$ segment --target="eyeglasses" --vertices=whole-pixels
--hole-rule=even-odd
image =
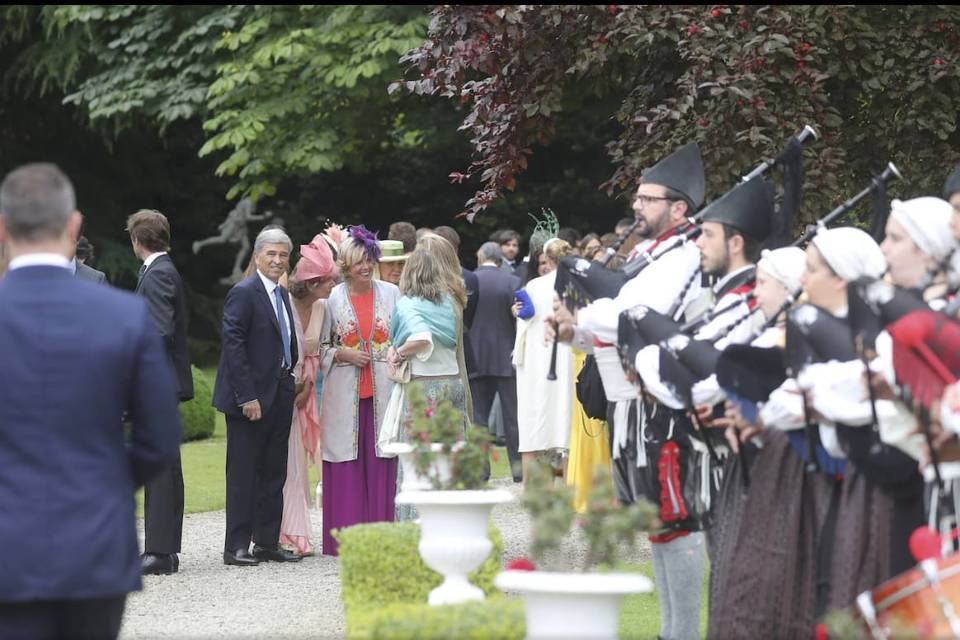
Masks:
[[[660,196],[652,196],[640,194],[635,197],[635,202],[638,202],[645,207],[650,205],[657,201],[664,201],[671,202],[675,201],[673,198]]]

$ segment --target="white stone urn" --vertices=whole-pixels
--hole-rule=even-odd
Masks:
[[[624,597],[630,594],[647,593],[653,591],[653,582],[643,575],[630,573],[590,573],[531,571],[504,571],[495,578],[495,585],[503,591],[519,593],[524,599],[527,639],[564,638],[592,639],[599,638],[617,638],[619,619]]]
[[[495,505],[510,502],[515,498],[506,490],[479,490],[445,491],[426,491],[403,491],[396,498],[396,503],[416,506],[420,516],[420,540],[418,549],[423,560],[430,568],[444,576],[444,582],[429,594],[428,603],[433,606],[485,599],[483,591],[469,582],[468,575],[486,560],[494,547],[487,534],[491,510]]]
[[[433,480],[437,479],[442,484],[448,483],[451,478],[451,469],[449,454],[443,454],[443,443],[431,443],[431,452],[437,456],[425,474],[419,474],[414,461],[414,444],[402,442],[394,442],[381,447],[384,453],[395,455],[399,458],[402,469],[403,481],[399,491],[428,491],[433,489]],[[457,442],[453,447],[455,449],[463,445]]]

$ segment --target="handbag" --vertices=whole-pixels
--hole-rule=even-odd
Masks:
[[[607,398],[594,355],[588,355],[585,360],[576,382],[576,394],[586,416],[593,419],[606,420],[607,408]]]
[[[383,417],[377,442],[378,448],[382,448],[389,444],[400,442],[400,431],[403,417],[405,384],[394,384]]]
[[[403,360],[399,366],[395,368],[391,366],[388,366],[387,378],[396,383],[403,384],[410,382],[411,377],[410,364],[408,360]]]

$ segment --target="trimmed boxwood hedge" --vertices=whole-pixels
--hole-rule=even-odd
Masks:
[[[495,596],[486,602],[432,608],[426,604],[429,592],[442,582],[442,577],[424,564],[418,553],[419,527],[412,523],[375,523],[352,526],[335,532],[339,545],[342,597],[345,606],[348,638],[522,638],[524,634],[522,604],[502,597],[493,585],[493,579],[501,570],[502,539],[494,526],[490,525],[490,535],[494,548],[489,558],[470,576],[471,582],[483,590],[488,597]]]
[[[460,640],[522,640],[526,634],[523,602],[518,599],[495,595],[482,602],[470,602],[462,604],[432,607],[425,604],[393,604],[372,613],[368,637],[372,640],[447,640],[453,638]]]
[[[179,407],[182,427],[182,442],[205,439],[210,437],[214,434],[216,412],[212,405],[212,385],[203,372],[195,366],[191,366],[194,389],[194,397],[189,401],[180,403]]]

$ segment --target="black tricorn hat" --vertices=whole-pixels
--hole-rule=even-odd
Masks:
[[[597,263],[575,256],[568,256],[563,258],[558,266],[554,290],[574,308],[581,308],[593,301],[602,298],[615,298],[628,278],[622,271],[609,269]]]
[[[896,287],[881,279],[865,277],[848,283],[848,319],[854,339],[859,338],[864,347],[874,350],[877,337],[883,328],[914,310],[929,308],[916,291]]]
[[[948,177],[944,185],[944,199],[949,201],[952,195],[960,191],[960,166],[957,166],[954,170]]]
[[[793,309],[787,316],[785,359],[788,368],[794,376],[807,364],[825,362],[836,360],[843,362],[858,359],[850,327],[846,319],[839,318],[811,304],[803,304]]]
[[[684,145],[642,173],[641,182],[662,185],[680,193],[688,199],[696,210],[703,204],[705,196],[705,180],[703,163],[699,147],[695,141]]]
[[[636,354],[643,348],[649,345],[655,345],[681,332],[678,324],[668,317],[646,307],[640,306],[622,312],[619,317],[617,343],[622,362],[626,370],[635,371],[635,362]]]
[[[782,384],[787,376],[784,364],[784,351],[778,347],[764,348],[740,344],[728,346],[719,357],[716,367],[717,381],[721,388],[732,392],[736,395],[756,403],[766,401],[772,392]]]
[[[716,200],[710,203],[701,213],[701,220],[722,223],[733,227],[749,237],[761,242],[771,233],[774,215],[774,190],[771,184],[757,176],[746,182],[742,182]]]

